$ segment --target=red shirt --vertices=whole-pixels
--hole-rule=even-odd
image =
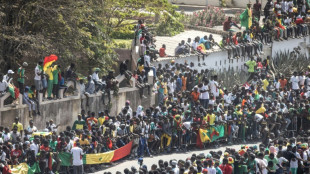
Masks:
[[[165,48],[160,48],[159,51],[159,56],[162,57],[166,57],[165,50]]]
[[[301,18],[299,18],[295,20],[296,25],[297,24],[301,24],[304,23],[303,19]]]
[[[235,34],[232,39],[235,45],[238,45],[237,35]]]
[[[87,119],[88,130],[89,129],[90,131],[93,124],[98,122],[98,121],[95,117],[91,117]]]
[[[47,151],[45,152],[49,151],[49,147],[47,146],[46,148],[43,144],[40,148],[40,150]]]
[[[22,152],[21,150],[17,150],[15,149],[11,151],[11,156],[16,156],[14,157],[19,158],[21,156]]]
[[[228,164],[224,165],[222,164],[218,167],[222,170],[223,174],[232,174],[233,170],[232,166]]]
[[[197,101],[199,98],[200,93],[198,92],[192,92],[191,95],[192,96],[194,101]]]
[[[140,40],[140,44],[142,44],[142,42],[145,38],[146,37],[141,37]]]

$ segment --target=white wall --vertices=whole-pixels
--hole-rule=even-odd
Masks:
[[[217,51],[219,52],[214,52],[207,56],[204,60],[200,57],[200,62],[198,62],[198,56],[194,56],[177,58],[173,58],[169,59],[161,60],[157,62],[152,63],[156,66],[160,63],[163,65],[168,63],[169,64],[172,59],[174,59],[176,63],[180,63],[183,64],[186,60],[188,64],[193,61],[195,67],[193,68],[198,70],[199,71],[202,69],[213,69],[217,71],[222,71],[227,70],[230,68],[234,68],[234,70],[245,70],[244,63],[250,59],[248,58],[244,58],[229,60],[227,51]],[[309,58],[309,52],[306,48],[305,46],[310,44],[310,37],[306,37],[308,38],[295,39],[291,39],[287,41],[275,42],[274,42],[270,51],[267,51],[272,53],[272,57],[275,53],[279,51],[283,51],[287,50],[292,51],[294,47],[300,46],[301,48],[301,53],[305,53]],[[261,57],[265,58],[268,55],[270,55],[270,53],[267,53]],[[201,65],[205,62],[206,66]],[[200,65],[202,66],[198,66],[198,63],[202,64]],[[268,47],[265,44],[264,47]],[[267,50],[269,49],[265,49],[263,50]]]
[[[301,48],[301,53],[303,53],[307,55],[309,58],[309,51],[305,48],[310,42],[310,36],[307,37],[299,39],[292,39],[285,41],[278,42],[274,42],[272,46],[272,55],[273,57],[276,53],[277,52],[281,50],[284,51],[288,51],[286,50],[292,51],[294,47],[300,46]]]

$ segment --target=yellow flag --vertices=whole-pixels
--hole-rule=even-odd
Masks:
[[[208,131],[204,129],[199,129],[199,135],[202,143],[207,142],[205,141],[210,141],[210,139],[208,135],[207,136]]]
[[[114,155],[114,151],[110,151],[110,152],[95,154],[86,154],[86,164],[96,164],[107,163],[111,162],[111,159],[112,161]]]
[[[28,174],[28,165],[25,163],[21,163],[21,164],[13,166],[13,168],[11,168],[11,170],[12,174]]]

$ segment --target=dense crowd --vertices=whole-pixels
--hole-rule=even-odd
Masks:
[[[240,27],[230,16],[223,23],[223,30],[229,33],[222,35],[222,40],[217,43],[214,39],[212,34],[203,36],[202,37],[198,36],[193,39],[189,38],[186,42],[183,40],[179,43],[175,49],[175,56],[186,55],[192,53],[206,54],[206,50],[213,49],[215,45],[220,48],[228,51],[228,58],[231,59],[235,58],[246,57],[263,53],[263,45],[269,45],[275,41],[287,40],[290,38],[301,38],[309,35],[310,29],[310,2],[303,0],[298,1],[288,0],[278,0],[275,2],[268,0],[264,8],[264,17],[262,21],[260,20],[261,16],[262,6],[258,0],[255,1],[257,2],[253,4],[248,4],[246,10],[240,15],[241,25]],[[165,43],[159,51],[159,57],[165,57],[169,56],[165,53],[166,47]],[[236,27],[240,31],[235,31],[232,27]],[[240,32],[242,26],[246,29]]]
[[[309,100],[310,96],[310,69],[305,72],[294,72],[289,78],[278,73],[274,79],[268,76],[270,56],[264,59],[257,54],[247,54],[251,57],[245,64],[250,75],[249,82],[245,84],[228,87],[224,87],[218,77],[207,69],[199,71],[193,69],[193,63],[187,64],[178,64],[173,61],[169,64],[163,65],[159,64],[157,68],[151,65],[152,54],[156,54],[152,48],[154,39],[140,20],[136,28],[137,39],[141,46],[141,57],[138,61],[137,68],[133,73],[128,72],[128,60],[121,63],[120,70],[128,79],[132,77],[136,79],[136,85],[140,90],[140,97],[145,97],[144,92],[146,88],[149,96],[152,92],[159,96],[157,106],[145,108],[141,106],[132,109],[130,101],[126,101],[121,112],[116,115],[110,115],[110,111],[106,109],[97,113],[82,109],[73,125],[67,126],[65,131],[57,132],[58,126],[54,124],[52,119],[46,123],[45,129],[38,130],[31,119],[28,125],[22,125],[17,117],[11,127],[0,127],[0,166],[2,173],[10,173],[10,165],[16,165],[20,163],[26,163],[30,166],[37,165],[42,173],[54,173],[58,171],[65,173],[83,173],[83,170],[91,171],[95,168],[100,169],[100,165],[83,165],[82,155],[88,154],[108,152],[124,146],[133,141],[130,158],[139,160],[141,166],[138,170],[134,168],[124,170],[124,173],[202,173],[215,174],[222,173],[226,174],[237,173],[282,173],[289,170],[292,174],[300,172],[307,172],[309,154],[308,145],[310,114]],[[72,81],[81,87],[82,94],[87,96],[100,91],[104,94],[108,94],[110,102],[110,89],[117,83],[112,72],[105,76],[99,78],[100,69],[95,69],[92,75],[87,77],[86,86],[83,80],[77,81],[74,63],[61,72],[60,65],[50,65],[45,71],[40,60],[35,69],[35,85],[30,87],[25,86],[25,70],[28,64],[24,62],[18,70],[18,86],[24,101],[32,115],[40,114],[38,106],[38,94],[43,92],[43,97],[50,99],[57,99],[59,94],[59,88],[66,88],[64,81]],[[224,153],[220,151],[207,154],[193,155],[185,160],[160,161],[152,166],[143,165],[143,157],[180,151],[186,151],[197,148],[201,149],[226,144],[254,142],[262,141],[259,147],[242,146],[241,150],[227,149]],[[1,75],[0,91],[1,95],[5,94],[12,80],[13,71],[9,70],[7,75]],[[68,152],[72,154],[72,167],[63,167],[58,157],[59,152]],[[153,72],[153,86],[149,81],[149,71]],[[196,37],[195,42],[202,39]]]

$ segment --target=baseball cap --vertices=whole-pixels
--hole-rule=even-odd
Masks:
[[[10,69],[9,71],[8,69],[8,74],[14,74],[14,71]]]

